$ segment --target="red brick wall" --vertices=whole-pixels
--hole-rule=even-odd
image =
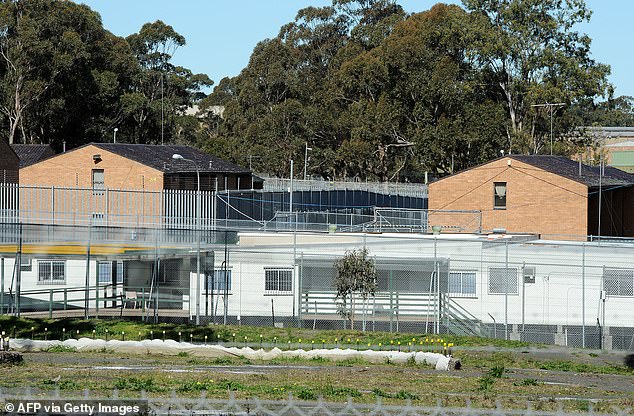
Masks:
[[[503,228],[510,232],[537,233],[546,235],[573,236],[585,236],[587,232],[587,187],[580,183],[545,171],[510,158],[503,158],[432,183],[429,187],[429,210],[482,210],[482,231],[489,231],[495,228]],[[494,182],[507,182],[507,209],[494,209]],[[429,218],[433,226],[433,214]]]
[[[27,167],[20,169],[21,184],[28,185],[75,187],[92,188],[92,169],[103,169],[105,174],[105,187],[111,189],[144,189],[150,191],[158,191],[163,189],[163,173],[159,171],[139,163],[109,152],[92,145],[84,147],[64,153]],[[101,156],[101,160],[96,164],[92,157],[97,154]]]

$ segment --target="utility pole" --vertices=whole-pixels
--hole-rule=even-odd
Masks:
[[[312,147],[308,147],[308,143],[306,141],[305,146],[305,156],[304,163],[305,161],[304,172],[304,180],[307,180],[307,175],[308,157],[308,151],[312,151]]]
[[[543,107],[547,108],[550,116],[550,155],[553,155],[553,116],[554,112],[557,108],[562,107],[566,105],[565,103],[551,103],[545,102],[547,103],[537,104],[531,105],[531,107]]]

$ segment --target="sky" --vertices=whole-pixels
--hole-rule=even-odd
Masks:
[[[216,84],[224,77],[237,75],[247,64],[253,48],[259,41],[276,36],[281,26],[293,20],[298,10],[307,6],[322,6],[332,4],[330,0],[112,0],[74,0],[89,6],[100,14],[105,28],[117,35],[124,36],[138,32],[144,23],[161,20],[170,25],[187,40],[187,45],[177,50],[173,58],[173,63],[190,69],[196,73],[206,73]],[[593,57],[598,61],[611,66],[612,72],[609,78],[615,89],[615,96],[626,95],[634,96],[634,78],[630,75],[634,65],[634,56],[629,46],[634,38],[634,0],[586,0],[586,4],[594,12],[590,23],[579,25],[578,30],[588,34],[593,40],[591,49]],[[427,10],[438,1],[428,0],[398,0],[407,12],[418,12]],[[461,3],[445,0],[446,3]]]

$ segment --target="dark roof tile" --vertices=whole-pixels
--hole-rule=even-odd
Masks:
[[[579,162],[567,158],[562,156],[540,155],[509,155],[508,157],[558,175],[584,184],[590,188],[598,188],[600,184],[607,187],[618,186],[627,186],[634,185],[634,175],[625,172],[615,168],[606,166],[601,176],[600,167],[590,166],[583,164],[581,166],[581,176],[579,173]]]
[[[12,144],[11,147],[19,158],[20,162],[19,167],[22,168],[28,166],[55,155],[55,153],[49,144]]]
[[[172,159],[174,154],[179,154],[185,158],[194,161],[200,172],[213,173],[240,173],[249,174],[249,170],[224,160],[208,154],[189,146],[177,145],[152,145],[136,144],[114,143],[90,143],[93,145],[104,150],[111,152],[151,167],[166,173],[196,172],[194,164],[185,160]]]

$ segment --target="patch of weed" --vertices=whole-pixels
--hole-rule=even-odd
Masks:
[[[491,367],[487,373],[490,377],[495,378],[502,378],[505,372],[505,368],[506,367],[497,365],[492,367]]]
[[[231,391],[243,391],[247,390],[247,387],[243,385],[243,384],[236,381],[228,380],[222,379],[224,380],[220,380],[217,384],[217,388],[222,390]]]
[[[516,382],[512,383],[516,386],[536,386],[538,385],[538,381],[536,379],[530,378],[526,378],[528,379],[524,379],[518,382]]]
[[[45,387],[59,387],[60,390],[78,390],[79,388],[78,384],[71,380],[60,380],[46,379],[41,381],[41,384]]]
[[[119,379],[114,383],[115,388],[122,390],[144,391],[151,392],[159,392],[165,390],[160,386],[158,386],[155,382],[153,378],[139,378],[133,377],[131,378],[123,379]]]
[[[190,380],[179,386],[178,391],[181,392],[197,392],[205,390],[211,390],[217,387],[213,380],[201,380],[203,381]]]
[[[77,349],[74,347],[67,346],[59,344],[58,345],[54,345],[47,348],[45,351],[46,352],[58,353],[63,352],[77,352]]]
[[[307,387],[300,387],[296,389],[295,388],[295,393],[296,397],[302,400],[315,400],[317,399],[317,395],[311,388]]]
[[[362,395],[357,389],[346,387],[335,387],[330,385],[323,388],[322,387],[321,392],[323,396],[332,397],[361,397]]]

